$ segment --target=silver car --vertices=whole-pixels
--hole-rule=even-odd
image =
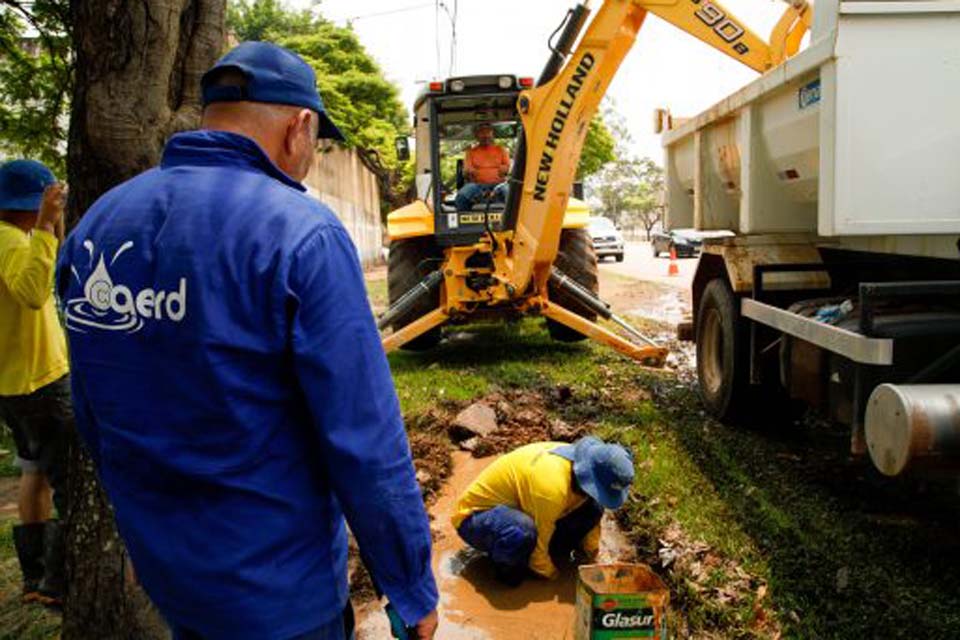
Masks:
[[[624,258],[624,240],[620,231],[612,221],[604,217],[591,217],[587,228],[591,236],[598,259],[602,259],[609,256],[613,256],[617,262],[622,262]]]

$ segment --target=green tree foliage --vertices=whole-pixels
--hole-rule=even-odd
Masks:
[[[302,55],[317,72],[319,89],[330,115],[344,131],[348,145],[377,150],[385,165],[392,168],[396,166],[395,138],[406,133],[407,121],[397,88],[385,78],[379,68],[360,43],[356,35],[350,30],[329,24],[321,24],[313,34],[282,39],[279,43]]]
[[[652,228],[662,219],[663,209],[661,201],[663,186],[663,169],[648,157],[639,159],[624,159],[607,165],[591,178],[589,185],[591,194],[600,203],[599,212],[619,225],[627,228],[643,227],[648,235]]]
[[[69,8],[67,0],[37,0],[28,3],[15,0],[0,0],[0,157],[27,157],[46,162],[58,176],[65,176],[66,135],[68,124],[67,115],[72,80],[71,47],[66,28]]]
[[[598,114],[591,120],[584,144],[577,172],[577,179],[582,180],[594,174],[606,164],[617,161],[616,144],[613,135],[604,120],[603,115]]]
[[[626,228],[642,227],[648,235],[652,229],[663,217],[662,195],[664,182],[663,168],[649,158],[635,158],[628,149],[632,139],[624,119],[610,101],[604,111],[604,120],[614,142],[614,153],[618,159],[603,166],[587,180],[588,196],[599,205],[597,212]]]
[[[241,41],[271,41],[276,42],[283,38],[295,35],[309,34],[321,20],[310,10],[293,11],[286,9],[280,0],[233,0],[227,4],[227,27]]]
[[[331,117],[345,134],[348,146],[375,150],[385,168],[395,170],[398,166],[394,144],[395,137],[406,133],[407,121],[397,88],[385,78],[381,70],[351,29],[337,26],[309,11],[290,11],[278,0],[235,0],[228,5],[228,27],[240,40],[263,40],[275,42],[300,54],[316,70],[319,90]]]

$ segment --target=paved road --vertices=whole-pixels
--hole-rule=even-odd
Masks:
[[[683,289],[689,289],[698,262],[697,258],[685,258],[676,260],[679,271],[679,276],[669,276],[668,272],[670,261],[666,254],[654,259],[649,242],[628,242],[625,248],[624,262],[616,263],[610,258],[606,258],[601,264],[601,270]]]

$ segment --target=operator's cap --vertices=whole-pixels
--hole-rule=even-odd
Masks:
[[[632,456],[628,450],[618,444],[608,444],[595,437],[587,436],[573,444],[559,447],[551,452],[573,462],[573,471],[580,488],[603,507],[612,510],[619,509],[625,502],[634,479],[634,468]]]
[[[263,42],[243,42],[223,56],[203,77],[201,82],[203,106],[218,102],[246,101],[289,105],[311,109],[318,114],[320,124],[317,138],[344,141],[344,136],[327,114],[317,88],[315,72],[310,65],[294,52],[274,44]],[[245,86],[217,86],[215,82],[219,71],[231,69],[241,72],[246,79]]]
[[[50,185],[56,182],[54,174],[42,163],[32,160],[21,159],[10,161],[0,165],[0,210],[13,211],[39,211],[44,191]]]

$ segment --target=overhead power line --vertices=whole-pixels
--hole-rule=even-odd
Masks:
[[[382,11],[358,15],[347,18],[346,22],[350,23],[359,20],[409,12],[415,11],[427,8],[435,5],[435,2],[428,2],[424,3]]]

